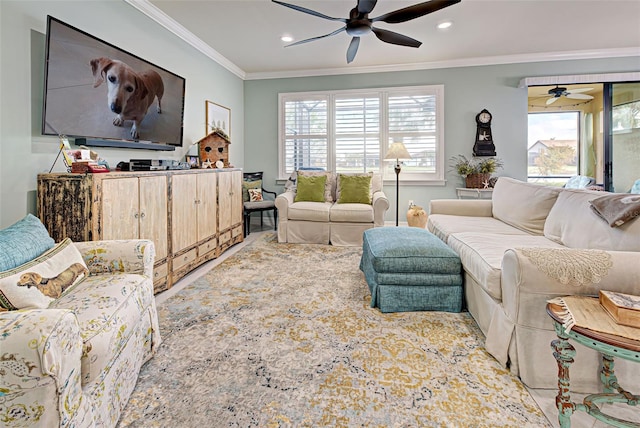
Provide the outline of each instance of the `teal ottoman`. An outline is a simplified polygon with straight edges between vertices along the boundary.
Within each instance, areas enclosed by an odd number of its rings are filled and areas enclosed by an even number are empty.
[[[363,272],[371,293],[371,307],[378,307],[381,312],[434,311],[461,312],[462,306],[462,269],[460,260],[457,254],[438,238],[427,230],[409,227],[380,227],[365,230],[363,240],[363,251],[359,267]]]

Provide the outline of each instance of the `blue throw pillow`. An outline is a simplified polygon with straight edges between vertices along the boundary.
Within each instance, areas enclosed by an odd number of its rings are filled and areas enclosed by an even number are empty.
[[[34,259],[53,247],[55,243],[44,226],[39,219],[29,213],[26,217],[14,224],[0,231],[0,271],[5,271],[14,268]]]

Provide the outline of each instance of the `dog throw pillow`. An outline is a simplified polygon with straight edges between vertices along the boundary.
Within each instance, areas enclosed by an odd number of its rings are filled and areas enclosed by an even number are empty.
[[[32,308],[47,308],[52,301],[58,298],[66,291],[78,283],[90,273],[80,253],[69,238],[67,238],[37,258],[18,267],[0,273],[0,305],[8,310]]]

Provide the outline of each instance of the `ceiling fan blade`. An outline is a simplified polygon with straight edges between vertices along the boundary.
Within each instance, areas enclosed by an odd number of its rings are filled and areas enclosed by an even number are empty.
[[[404,46],[413,47],[418,48],[422,43],[422,42],[401,34],[387,30],[383,29],[373,28],[372,26],[372,31],[381,41],[393,44]]]
[[[371,12],[375,6],[377,2],[377,0],[358,0],[357,7],[358,12],[361,14],[367,14]]]
[[[566,92],[569,93],[578,93],[587,92],[593,90],[593,88],[578,88],[576,89],[572,89]]]
[[[556,102],[559,98],[560,97],[551,97],[553,98],[549,98],[546,102],[546,105],[550,105]]]
[[[285,47],[289,47],[302,44],[320,39],[338,34],[346,30],[346,26],[327,34],[310,38],[293,43],[285,46]]]
[[[372,22],[382,21],[388,23],[399,23],[408,21],[442,9],[460,2],[462,0],[433,0],[421,3],[391,12],[372,19]]]
[[[590,99],[588,100],[595,98],[592,96],[587,94],[575,93],[567,93],[566,96],[567,98],[574,99],[581,99],[585,100]]]
[[[276,3],[289,8],[305,13],[322,18],[329,20],[344,22],[346,23],[347,19],[343,18],[339,18],[331,17],[315,11],[299,6],[282,2],[277,0],[272,0],[272,2]]]
[[[353,37],[348,48],[346,56],[347,58],[347,63],[351,63],[354,59],[358,49],[360,40],[360,37]]]

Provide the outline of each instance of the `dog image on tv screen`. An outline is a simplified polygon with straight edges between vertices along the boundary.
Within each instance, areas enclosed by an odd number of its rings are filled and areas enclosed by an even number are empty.
[[[42,130],[43,135],[64,135],[70,137],[104,140],[107,144],[111,140],[117,141],[155,143],[177,147],[182,146],[185,87],[185,79],[165,69],[109,43],[49,16],[46,39],[45,76]]]
[[[96,88],[106,81],[107,91],[107,102],[109,109],[117,115],[113,120],[113,124],[117,126],[123,126],[125,121],[129,120],[133,121],[130,133],[132,138],[139,139],[138,129],[148,110],[157,97],[157,113],[161,114],[161,102],[164,91],[164,86],[161,76],[153,70],[149,69],[138,73],[122,61],[102,57],[100,58],[92,59],[90,63],[94,79],[93,87]]]

